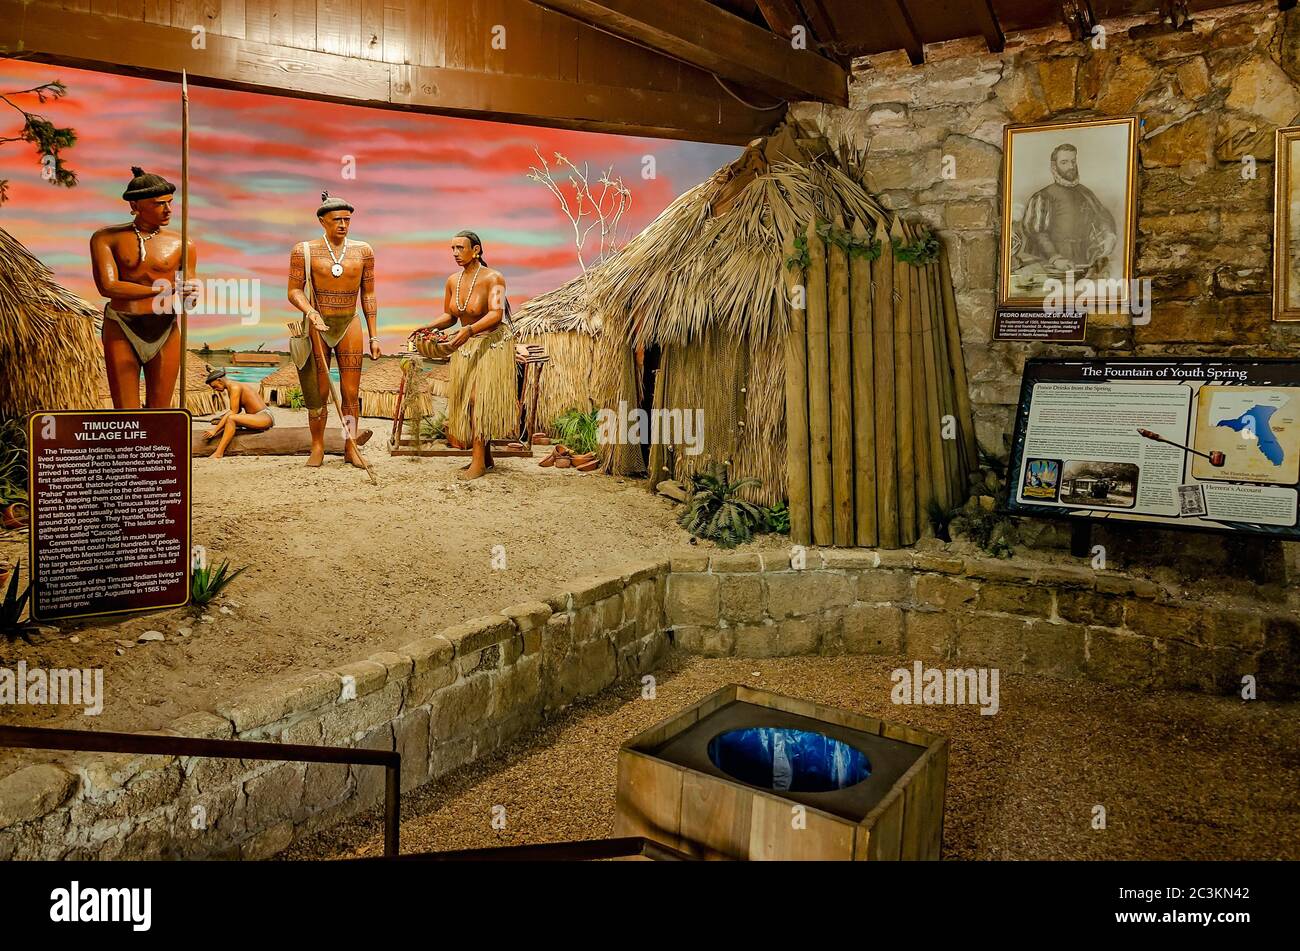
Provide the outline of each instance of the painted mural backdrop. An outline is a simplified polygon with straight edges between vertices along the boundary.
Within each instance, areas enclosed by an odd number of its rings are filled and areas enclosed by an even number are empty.
[[[410,331],[441,314],[441,284],[455,268],[446,246],[454,232],[472,228],[484,239],[486,260],[506,275],[513,305],[564,282],[579,271],[571,226],[552,193],[525,177],[538,149],[549,161],[556,151],[597,171],[611,165],[632,190],[633,201],[622,230],[635,235],[675,197],[738,155],[735,147],[569,131],[406,113],[191,86],[191,230],[199,248],[199,277],[260,281],[262,309],[257,324],[236,316],[199,315],[191,323],[192,347],[283,350],[291,309],[285,298],[289,251],[294,243],[320,235],[314,213],[324,188],[356,205],[351,237],[371,243],[376,252],[381,341],[389,353],[401,345]],[[43,182],[36,154],[25,142],[0,143],[0,178],[10,178],[9,201],[0,208],[0,224],[49,266],[66,286],[97,306],[103,303],[91,280],[87,250],[89,235],[99,227],[129,220],[129,207],[119,198],[136,164],[180,183],[180,103],[176,84],[8,60],[0,63],[0,93],[21,90],[58,79],[69,88],[66,99],[39,105],[32,96],[22,97],[23,106],[77,132],[79,142],[64,157],[80,178],[72,190]],[[22,121],[17,111],[0,113],[0,139],[17,135]]]

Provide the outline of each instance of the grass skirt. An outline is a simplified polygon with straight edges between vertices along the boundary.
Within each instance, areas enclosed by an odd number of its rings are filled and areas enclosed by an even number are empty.
[[[489,439],[512,438],[517,435],[518,419],[516,388],[516,369],[513,340],[504,327],[499,326],[491,332],[473,337],[450,357],[447,416],[447,432],[458,441],[467,445],[474,436]]]

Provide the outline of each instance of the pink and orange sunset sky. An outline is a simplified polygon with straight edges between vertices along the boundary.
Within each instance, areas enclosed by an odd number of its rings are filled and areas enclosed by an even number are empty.
[[[590,167],[594,176],[609,165],[630,187],[634,200],[621,230],[624,239],[645,227],[671,200],[740,154],[736,147],[547,129],[268,96],[191,86],[190,228],[198,247],[200,278],[261,280],[261,320],[248,326],[237,316],[197,316],[191,320],[191,346],[286,349],[285,321],[295,315],[285,298],[289,251],[294,243],[320,235],[315,213],[322,189],[342,196],[357,207],[351,235],[376,249],[380,339],[389,353],[398,348],[410,331],[441,314],[441,283],[454,268],[447,245],[454,232],[469,228],[481,234],[487,260],[504,273],[515,306],[579,273],[571,226],[552,193],[525,177],[538,149],[549,161],[555,151]],[[58,79],[68,87],[67,98],[39,105],[33,96],[17,97],[24,107],[78,133],[78,143],[64,155],[80,182],[70,190],[43,182],[38,155],[26,142],[0,143],[0,178],[9,178],[9,201],[0,208],[0,224],[53,270],[60,281],[98,307],[104,302],[93,286],[87,250],[89,236],[97,228],[130,220],[129,206],[120,198],[135,164],[180,183],[180,96],[177,84],[15,61],[0,62],[0,92],[8,93]],[[0,112],[0,139],[18,134],[22,118],[7,107]],[[347,156],[355,161],[355,179],[342,178]],[[654,178],[643,177],[646,156],[653,156]]]

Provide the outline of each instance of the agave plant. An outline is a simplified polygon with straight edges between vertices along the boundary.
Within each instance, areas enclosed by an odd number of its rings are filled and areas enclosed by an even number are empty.
[[[242,566],[231,573],[228,559],[215,568],[206,565],[193,571],[191,589],[191,605],[196,608],[203,608],[222,592],[222,590],[249,566]]]
[[[421,417],[419,435],[422,440],[440,440],[446,437],[447,413],[443,412],[436,416],[428,415]]]
[[[0,631],[8,643],[20,638],[31,644],[31,635],[36,629],[36,624],[29,618],[25,622],[21,619],[31,593],[30,584],[19,594],[20,564],[14,566],[9,576],[9,580],[3,600],[0,604]]]
[[[686,508],[679,517],[678,522],[695,537],[713,541],[723,548],[732,548],[751,540],[755,530],[764,524],[764,512],[761,507],[738,496],[740,490],[750,485],[757,485],[759,480],[750,478],[730,483],[725,472],[716,469],[707,473],[698,474],[693,477],[693,491]]]
[[[13,418],[0,423],[0,504],[27,501],[27,460],[26,433],[21,419]]]

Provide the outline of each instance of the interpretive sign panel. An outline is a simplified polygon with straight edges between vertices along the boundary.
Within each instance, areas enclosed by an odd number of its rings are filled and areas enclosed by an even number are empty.
[[[1297,484],[1300,480],[1300,364],[1294,361],[1214,358],[1126,359],[1030,360],[1025,367],[1009,469],[1008,509],[1014,513],[1144,521],[1202,529],[1247,532],[1300,539],[1297,523]]]
[[[31,541],[32,615],[47,620],[180,606],[188,602],[190,586],[190,416],[182,410],[126,410],[35,413],[28,419],[29,485],[32,514]]]

